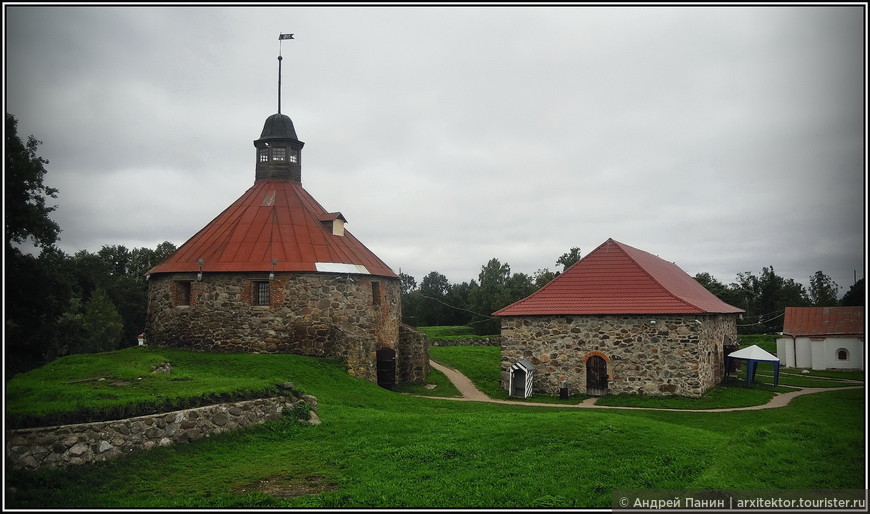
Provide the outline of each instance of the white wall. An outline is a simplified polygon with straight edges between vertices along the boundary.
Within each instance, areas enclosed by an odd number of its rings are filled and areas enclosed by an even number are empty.
[[[777,356],[784,367],[811,368],[816,370],[833,369],[864,369],[863,361],[864,357],[863,350],[864,342],[856,338],[838,338],[834,337],[821,340],[812,340],[808,337],[798,337],[794,339],[790,337],[777,338]],[[837,354],[839,349],[845,349],[848,354],[848,360],[839,360]]]
[[[814,342],[814,344],[822,348],[821,352],[825,361],[825,368],[844,369],[864,369],[863,362],[864,358],[863,351],[863,342],[855,338],[832,338],[825,339],[827,340]],[[846,360],[839,360],[837,354],[839,349],[845,349],[849,358]]]

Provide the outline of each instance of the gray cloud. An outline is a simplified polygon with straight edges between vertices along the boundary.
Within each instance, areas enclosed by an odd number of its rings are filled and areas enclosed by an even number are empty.
[[[865,258],[864,31],[861,6],[555,7],[132,7],[6,5],[6,111],[19,117],[19,133],[42,139],[40,154],[50,160],[47,182],[60,190],[57,214],[64,251],[97,250],[101,245],[154,246],[165,239],[181,245],[253,184],[254,145],[266,117],[277,111],[277,33],[293,32],[296,40],[283,42],[282,112],[291,116],[304,146],[303,185],[328,209],[345,213],[350,230],[392,267],[421,279],[429,270],[444,273],[453,283],[476,279],[481,266],[494,256],[524,274],[555,266],[555,259],[575,245],[584,255],[610,237],[675,262],[690,274],[707,271],[728,284],[741,272],[773,265],[777,273],[804,283],[820,268],[847,290],[855,271],[863,278]]]

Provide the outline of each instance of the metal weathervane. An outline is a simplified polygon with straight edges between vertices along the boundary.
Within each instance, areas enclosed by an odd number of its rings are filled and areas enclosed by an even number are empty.
[[[278,61],[279,65],[278,76],[278,114],[281,114],[281,65],[283,58],[281,52],[281,47],[283,40],[294,39],[293,34],[285,34],[281,33],[279,36],[279,52]]]

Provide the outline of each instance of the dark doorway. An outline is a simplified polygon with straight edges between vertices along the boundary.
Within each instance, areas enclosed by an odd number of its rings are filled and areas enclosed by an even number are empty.
[[[521,369],[517,369],[513,371],[513,382],[512,380],[513,387],[512,396],[523,398],[527,397],[526,396],[526,372]]]
[[[389,349],[382,349],[377,351],[377,385],[389,390],[393,390],[395,385],[396,366],[395,357],[395,350]]]
[[[591,356],[586,362],[586,394],[594,396],[600,396],[606,394],[608,383],[608,378],[606,365],[606,361],[600,356]]]

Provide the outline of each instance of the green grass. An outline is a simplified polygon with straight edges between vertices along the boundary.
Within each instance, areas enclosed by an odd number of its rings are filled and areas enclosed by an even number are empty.
[[[776,355],[776,341],[778,337],[777,335],[769,334],[753,334],[749,335],[739,335],[738,338],[740,344],[740,348],[745,348],[754,345],[758,346],[771,354]]]
[[[426,380],[426,385],[435,386],[434,388],[428,388],[424,385],[416,384],[401,384],[396,388],[396,392],[416,395],[438,397],[461,397],[461,394],[449,379],[441,372],[436,369],[430,367],[429,374]]]
[[[450,340],[476,338],[487,338],[495,336],[483,336],[475,334],[472,328],[467,326],[433,326],[427,327],[416,327],[417,330],[423,332],[432,340]]]
[[[502,389],[500,384],[501,378],[500,364],[501,360],[501,348],[496,346],[453,346],[449,347],[430,347],[430,358],[439,363],[457,370],[471,380],[480,391],[493,398],[508,399],[507,391]]]
[[[222,354],[194,353],[171,349],[147,349],[143,347],[135,347],[115,352],[71,355],[54,361],[45,366],[14,377],[6,386],[6,414],[42,415],[52,412],[71,412],[82,409],[151,402],[156,399],[168,399],[263,389],[291,380],[280,356],[273,358],[267,355],[249,354]],[[172,367],[171,373],[152,373],[153,367],[168,361]]]
[[[865,469],[864,423],[864,391],[838,389],[797,398],[787,408],[727,413],[591,409],[562,409],[442,400],[398,394],[348,376],[340,362],[289,355],[254,355],[240,366],[234,356],[178,352],[172,358],[192,365],[188,376],[234,375],[243,382],[279,378],[288,380],[317,397],[321,426],[304,426],[289,420],[270,423],[255,428],[131,455],[112,461],[60,470],[32,472],[6,470],[5,507],[12,509],[311,508],[327,509],[570,508],[610,508],[613,489],[862,489]],[[63,383],[76,379],[72,372],[54,368]]]
[[[790,375],[805,377],[819,377],[846,380],[865,381],[865,375],[864,371],[854,370],[806,370],[810,373],[805,374],[800,370],[785,368],[781,368],[780,372],[781,376],[786,375]]]
[[[733,408],[760,405],[768,402],[776,394],[772,387],[745,387],[741,384],[730,382],[730,383],[713,388],[700,397],[696,398],[677,396],[643,396],[624,394],[602,396],[596,401],[596,405],[675,409],[708,409]],[[784,387],[778,390],[785,391]]]

